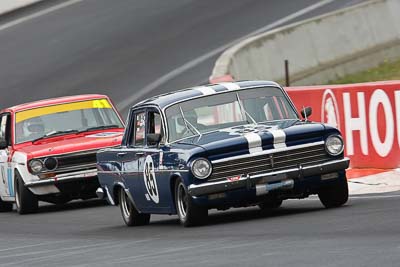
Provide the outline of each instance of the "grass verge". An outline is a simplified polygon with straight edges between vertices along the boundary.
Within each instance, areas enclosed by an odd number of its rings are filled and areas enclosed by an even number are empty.
[[[366,82],[380,81],[395,80],[400,80],[400,60],[391,62],[387,61],[374,68],[369,69],[364,71],[353,74],[347,75],[343,77],[333,81],[329,81],[329,84],[346,84]]]

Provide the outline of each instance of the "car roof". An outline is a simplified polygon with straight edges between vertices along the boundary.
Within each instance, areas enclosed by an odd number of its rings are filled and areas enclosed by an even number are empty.
[[[60,104],[64,103],[75,102],[83,101],[87,100],[108,98],[108,96],[99,94],[87,94],[83,95],[78,95],[61,97],[45,99],[26,103],[18,105],[13,106],[5,109],[2,110],[5,110],[15,112],[41,107]]]
[[[198,86],[184,89],[172,92],[165,94],[155,96],[142,101],[133,106],[132,108],[139,108],[142,106],[155,105],[162,109],[175,103],[191,99],[191,98],[198,97],[205,95],[210,95],[215,94],[234,89],[240,90],[241,89],[249,89],[251,88],[268,86],[279,87],[277,83],[270,81],[239,81],[237,82],[228,82],[224,83],[210,84],[202,86]]]

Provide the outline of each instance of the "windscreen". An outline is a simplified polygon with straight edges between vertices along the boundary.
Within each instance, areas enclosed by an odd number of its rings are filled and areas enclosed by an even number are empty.
[[[15,133],[16,143],[31,141],[52,133],[74,131],[83,131],[91,128],[105,126],[115,126],[115,128],[123,128],[123,125],[115,111],[107,99],[95,99],[97,100],[92,100],[61,104],[42,107],[17,112],[15,118]]]
[[[298,116],[286,96],[280,88],[272,87],[259,88],[234,91],[221,94],[207,96],[179,103],[167,108],[166,112],[169,134],[169,141],[172,142],[184,138],[212,131],[235,126],[247,124],[264,123],[279,120],[297,120]]]

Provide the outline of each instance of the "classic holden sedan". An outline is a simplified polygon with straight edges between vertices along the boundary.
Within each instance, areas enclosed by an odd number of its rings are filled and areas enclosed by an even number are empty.
[[[0,111],[0,211],[11,211],[15,202],[17,210],[20,214],[37,212],[39,200],[57,204],[65,203],[73,199],[86,199],[96,197],[96,190],[99,186],[96,164],[96,152],[102,148],[120,146],[124,129],[124,125],[117,111],[108,97],[104,95],[79,95],[73,96],[43,100],[7,108]]]
[[[97,191],[99,197],[108,199],[109,203],[120,206],[123,219],[128,226],[149,224],[150,214],[177,214],[181,223],[186,227],[206,222],[209,208],[226,209],[233,207],[258,205],[261,210],[266,211],[277,208],[287,199],[296,198],[304,198],[317,193],[323,205],[328,208],[341,206],[348,201],[348,189],[345,170],[349,165],[349,160],[344,157],[344,148],[342,136],[337,129],[324,124],[308,121],[312,108],[305,108],[301,111],[302,119],[285,91],[277,83],[265,81],[243,81],[232,83],[225,83],[196,87],[154,97],[138,103],[131,108],[121,147],[102,150],[97,153],[97,163],[99,179],[101,186]]]

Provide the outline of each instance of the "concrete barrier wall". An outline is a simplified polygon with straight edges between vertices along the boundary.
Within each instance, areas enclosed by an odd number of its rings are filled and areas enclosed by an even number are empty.
[[[252,79],[264,79],[282,82],[284,78],[284,59],[289,60],[292,84],[301,85],[320,84],[344,75],[366,69],[377,65],[385,60],[391,60],[400,58],[400,0],[373,0],[361,4],[274,30],[248,39],[225,51],[217,61],[210,79],[212,81],[224,75],[232,75],[235,80]]]
[[[24,7],[43,1],[44,0],[0,0],[0,15],[5,14]]]

